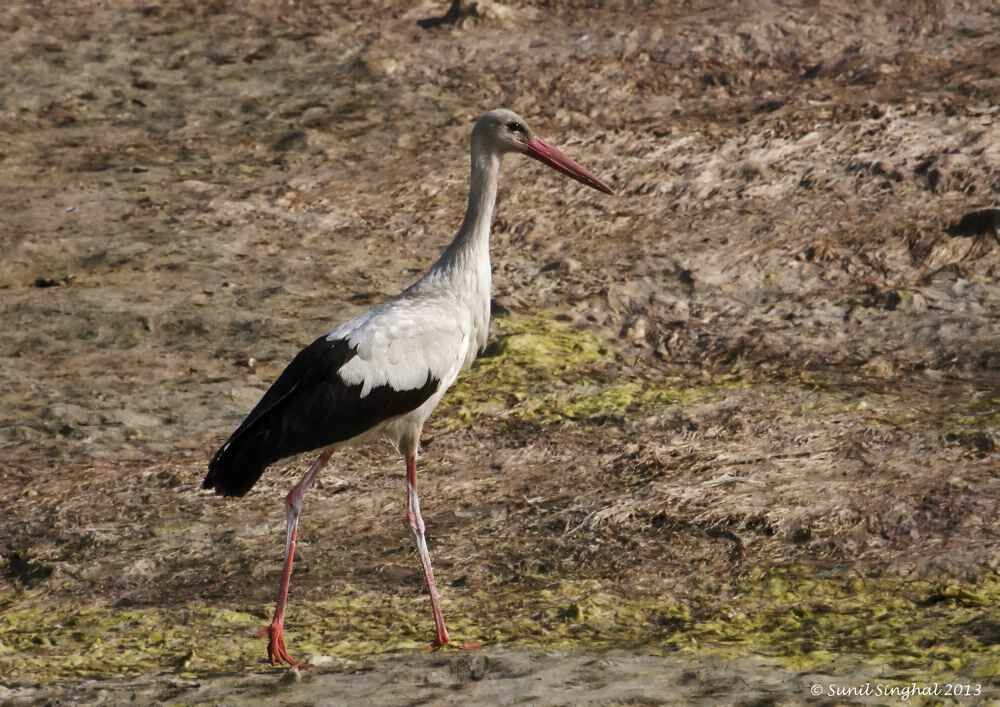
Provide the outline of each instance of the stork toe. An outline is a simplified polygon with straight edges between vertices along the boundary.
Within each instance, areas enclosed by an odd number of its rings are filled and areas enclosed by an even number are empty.
[[[268,638],[268,645],[267,650],[269,662],[273,666],[277,666],[284,663],[294,668],[302,667],[306,663],[303,661],[297,661],[290,656],[285,645],[283,634],[283,625],[273,623],[260,629],[259,636]]]

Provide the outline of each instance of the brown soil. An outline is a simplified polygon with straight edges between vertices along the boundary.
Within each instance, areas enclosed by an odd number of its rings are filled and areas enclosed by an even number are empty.
[[[416,20],[444,14],[447,2],[64,2],[8,2],[0,12],[0,63],[9,69],[0,94],[0,498],[0,701],[165,701],[317,703],[335,691],[351,704],[654,704],[680,702],[805,701],[813,670],[831,677],[975,681],[1000,698],[1000,520],[1000,13],[993,2],[784,3],[478,2],[476,14],[426,30]],[[222,500],[199,490],[207,459],[298,349],[334,324],[407,286],[450,240],[465,204],[468,130],[477,113],[506,105],[616,188],[610,199],[519,159],[507,160],[492,244],[499,344],[425,430],[421,492],[435,563],[459,636],[487,643],[478,670],[508,681],[466,680],[466,653],[365,658],[431,637],[417,560],[403,521],[402,464],[392,450],[377,446],[340,455],[307,501],[287,639],[327,665],[301,682],[284,682],[246,657],[264,651],[245,624],[263,621],[278,578],[284,519],[281,500],[309,459],[276,465],[247,498]],[[364,597],[364,608],[404,596],[407,608],[339,628],[346,644],[320,629],[328,598]],[[886,634],[843,643],[817,618],[808,631],[780,623],[824,592],[827,612]],[[142,621],[192,627],[188,640],[152,646]],[[193,642],[237,634],[239,646],[215,657]],[[961,625],[929,643],[904,643],[904,634]],[[200,612],[244,612],[233,623],[198,623]],[[389,689],[397,662],[408,677]]]

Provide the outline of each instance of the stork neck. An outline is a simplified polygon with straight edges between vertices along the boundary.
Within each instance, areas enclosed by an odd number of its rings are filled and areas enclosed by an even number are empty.
[[[493,151],[481,150],[474,143],[471,164],[470,188],[466,214],[453,244],[463,251],[485,252],[488,259],[489,237],[496,200],[500,167],[500,156]]]
[[[453,241],[426,276],[427,283],[446,283],[451,290],[466,291],[477,300],[485,297],[488,305],[491,273],[490,268],[489,243],[491,226],[496,199],[501,157],[492,150],[482,148],[474,138],[472,153],[470,187],[467,210],[462,223]]]
[[[458,300],[470,316],[469,346],[463,365],[469,365],[486,343],[490,322],[491,270],[489,247],[490,231],[496,199],[501,159],[499,154],[483,145],[474,133],[472,143],[471,176],[467,212],[458,232],[450,245],[426,275],[410,289],[417,291],[443,291]]]

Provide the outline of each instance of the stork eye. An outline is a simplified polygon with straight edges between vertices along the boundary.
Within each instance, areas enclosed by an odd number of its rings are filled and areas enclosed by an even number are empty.
[[[523,125],[516,121],[511,121],[506,124],[506,127],[511,131],[515,133],[520,133],[524,134],[525,130]]]

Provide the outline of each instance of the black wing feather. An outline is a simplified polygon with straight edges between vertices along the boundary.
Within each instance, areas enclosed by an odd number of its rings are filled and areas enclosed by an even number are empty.
[[[397,391],[387,384],[372,388],[364,398],[359,395],[364,384],[348,385],[339,375],[339,369],[358,354],[344,339],[330,341],[321,336],[296,356],[230,438],[213,456],[202,488],[214,488],[218,495],[241,496],[251,489],[268,465],[286,457],[349,440],[388,419],[405,414],[419,407],[437,391],[440,381],[429,373],[426,382],[419,388]]]

